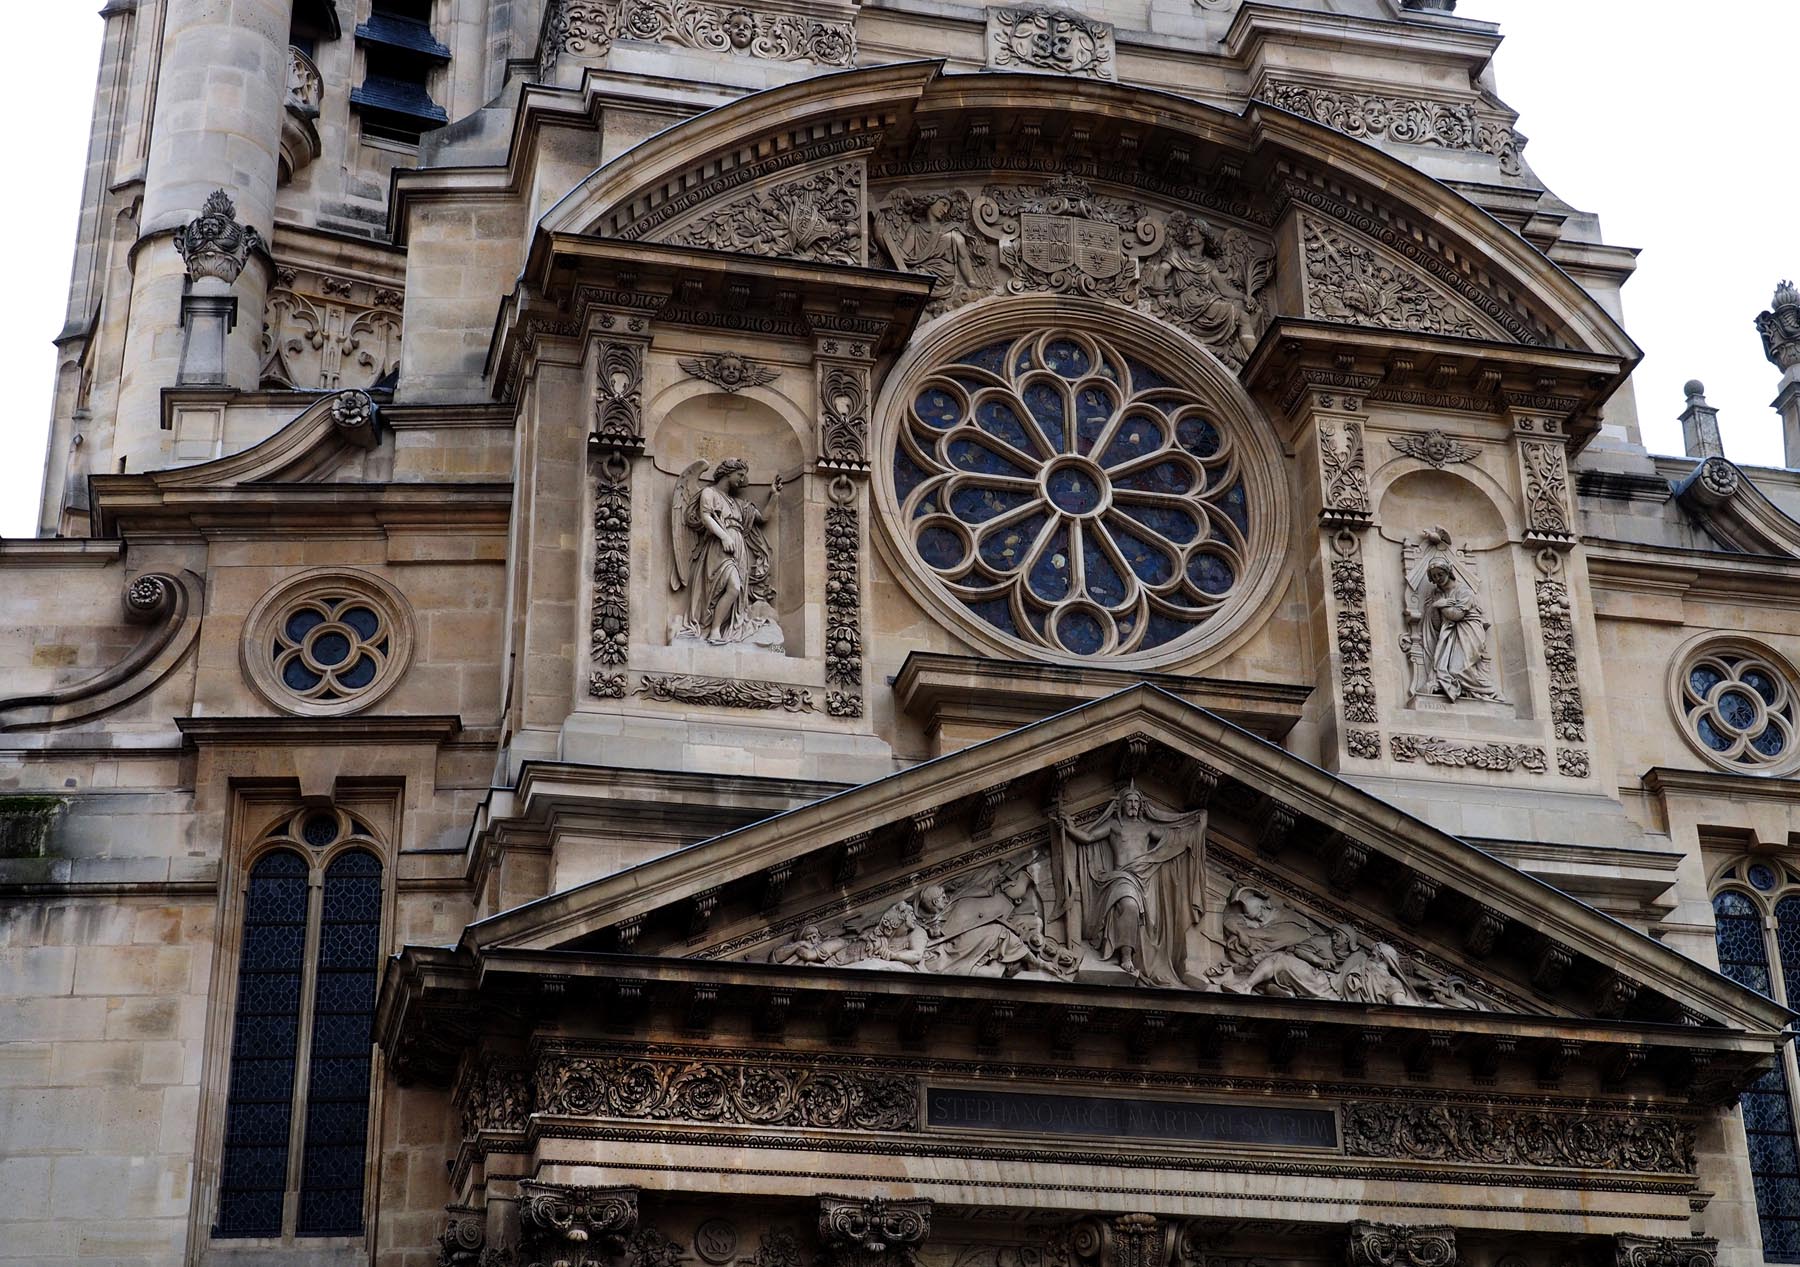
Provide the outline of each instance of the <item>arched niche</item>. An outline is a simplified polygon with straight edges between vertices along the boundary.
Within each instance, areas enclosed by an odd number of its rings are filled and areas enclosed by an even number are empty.
[[[1531,719],[1535,712],[1523,619],[1529,578],[1520,575],[1512,535],[1503,506],[1482,484],[1456,471],[1425,469],[1400,474],[1378,495],[1379,548],[1368,562],[1374,658],[1386,664],[1396,706],[1411,718],[1453,721],[1458,715],[1486,719]],[[1487,643],[1500,700],[1485,700],[1466,695],[1454,701],[1434,691],[1417,689],[1413,656],[1432,654],[1430,646],[1408,647],[1421,628],[1408,612],[1417,598],[1418,576],[1433,558],[1450,557],[1456,575],[1475,591],[1488,626]]]
[[[749,465],[750,485],[742,495],[761,507],[777,474],[785,481],[765,533],[770,545],[776,612],[787,657],[806,655],[804,619],[807,575],[803,475],[808,458],[794,421],[769,403],[743,393],[674,388],[651,403],[648,435],[647,518],[653,563],[641,597],[645,640],[653,644],[671,643],[671,621],[686,609],[687,595],[672,588],[674,549],[673,501],[682,473],[701,462],[709,474],[728,458],[743,458]],[[777,655],[740,645],[732,648],[693,648],[697,656]]]

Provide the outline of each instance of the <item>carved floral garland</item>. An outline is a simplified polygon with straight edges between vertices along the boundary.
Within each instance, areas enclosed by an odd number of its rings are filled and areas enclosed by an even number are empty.
[[[1331,573],[1333,594],[1339,605],[1336,623],[1337,641],[1341,664],[1341,690],[1344,719],[1350,723],[1371,724],[1377,721],[1376,697],[1371,665],[1371,639],[1366,607],[1366,586],[1364,568],[1359,558],[1339,557],[1332,561]]]
[[[558,0],[547,17],[542,58],[544,72],[553,69],[561,53],[595,57],[606,56],[614,39],[665,43],[714,52],[744,53],[757,58],[782,61],[811,60],[829,66],[852,66],[856,58],[855,31],[851,23],[816,20],[782,13],[759,13],[743,6],[699,3],[694,0]]]
[[[839,717],[859,717],[863,714],[862,679],[863,669],[858,551],[860,538],[859,515],[854,499],[855,493],[846,479],[842,492],[848,495],[840,502],[840,489],[834,484],[832,495],[834,503],[826,511],[827,584],[826,589],[826,647],[827,713]]]
[[[655,1120],[681,1119],[732,1124],[843,1128],[872,1131],[917,1131],[920,1127],[918,1082],[908,1076],[765,1064],[737,1065],[722,1062],[583,1057],[551,1054],[539,1061],[535,1080],[537,1109],[543,1113]]]

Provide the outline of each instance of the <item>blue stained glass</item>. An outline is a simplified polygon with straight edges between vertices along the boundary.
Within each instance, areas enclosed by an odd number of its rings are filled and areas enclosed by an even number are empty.
[[[378,858],[354,849],[333,859],[324,876],[320,926],[320,948],[313,1009],[313,1026],[297,1232],[301,1236],[360,1235],[362,1224],[372,1027],[378,964],[382,869]]]
[[[1020,348],[1014,360],[1014,376],[1022,375],[1030,370],[1033,364],[1031,350],[1029,344]]]
[[[1696,730],[1703,743],[1716,751],[1724,752],[1730,750],[1733,741],[1719,733],[1708,718],[1703,717],[1696,720]]]
[[[1756,670],[1749,670],[1741,674],[1740,680],[1758,693],[1767,704],[1773,705],[1778,697],[1778,688],[1775,682],[1765,674]]]
[[[977,424],[983,430],[1027,455],[1039,455],[1039,447],[1029,436],[1024,424],[1010,404],[998,399],[987,399],[977,406],[976,413]]]
[[[1036,499],[1036,492],[991,488],[974,485],[965,485],[954,491],[949,500],[951,513],[967,524],[979,524],[1022,506]]]
[[[1154,586],[1163,584],[1175,576],[1175,563],[1165,551],[1155,546],[1146,538],[1116,522],[1108,525],[1113,540],[1133,572],[1145,583]]]
[[[1186,634],[1192,626],[1185,622],[1176,620],[1161,613],[1153,611],[1149,615],[1144,634],[1140,644],[1140,649],[1147,649],[1162,645]]]
[[[1047,516],[1040,512],[987,533],[981,540],[979,551],[981,559],[991,568],[1000,572],[1010,572],[1020,566],[1047,521]]]
[[[903,503],[907,500],[915,489],[928,478],[927,474],[911,457],[903,448],[896,448],[894,462],[894,475],[897,498]]]
[[[1066,465],[1054,469],[1046,481],[1046,490],[1050,502],[1061,511],[1074,516],[1088,515],[1099,507],[1103,491],[1096,479],[1083,468],[1073,465]]]
[[[1117,487],[1138,491],[1180,496],[1189,494],[1193,490],[1194,482],[1193,474],[1187,466],[1173,461],[1164,461],[1115,479]]]
[[[1199,535],[1199,525],[1193,516],[1184,510],[1173,507],[1141,505],[1121,502],[1114,505],[1117,511],[1177,545],[1187,544]]]
[[[1044,360],[1047,367],[1066,378],[1077,379],[1088,373],[1092,366],[1092,361],[1085,349],[1071,340],[1057,339],[1046,344],[1044,350]]]
[[[295,643],[300,642],[309,631],[325,621],[325,617],[313,608],[303,608],[290,615],[284,627],[287,637]]]
[[[1169,382],[1156,372],[1135,359],[1127,359],[1130,374],[1133,393],[1141,392],[1155,388],[1166,388],[1170,386]]]
[[[1698,697],[1705,698],[1714,687],[1724,680],[1723,675],[1710,666],[1700,665],[1691,670],[1689,676],[1689,685]]]
[[[371,609],[363,606],[354,606],[347,609],[340,615],[339,619],[354,630],[361,638],[368,639],[375,636],[379,628],[379,619]]]
[[[1759,863],[1751,865],[1747,870],[1747,878],[1754,889],[1766,892],[1776,887],[1777,879],[1775,872],[1769,866]]]
[[[947,390],[937,387],[928,387],[915,397],[915,412],[920,420],[930,426],[947,430],[962,418],[962,406],[957,397]]]
[[[330,631],[319,636],[312,645],[311,654],[318,663],[328,666],[335,666],[344,662],[349,657],[351,649],[350,640],[343,633]]]
[[[1006,364],[1006,355],[1011,343],[1010,339],[990,344],[963,358],[962,363],[986,370],[996,375],[1004,377]]]
[[[1728,891],[1716,895],[1713,902],[1715,914],[1715,935],[1721,973],[1745,986],[1765,994],[1771,994],[1767,955],[1761,918],[1754,904],[1742,894]]]
[[[966,556],[966,548],[963,538],[949,529],[934,525],[926,528],[918,535],[917,543],[920,554],[931,567],[941,570],[952,570],[960,566]]]
[[[1091,386],[1077,392],[1075,397],[1076,409],[1076,440],[1077,452],[1089,455],[1115,410],[1116,403],[1109,392],[1102,388]]]
[[[1017,637],[1019,633],[1009,602],[1005,597],[969,602],[968,607],[975,614],[1004,633]]]
[[[1123,420],[1099,460],[1102,466],[1112,468],[1149,454],[1163,447],[1166,442],[1166,436],[1161,426],[1144,414],[1135,413]]]
[[[1083,555],[1086,594],[1102,607],[1114,607],[1123,602],[1127,594],[1127,586],[1124,578],[1099,544],[1097,532],[1084,532]]]
[[[1066,597],[1070,591],[1072,571],[1069,555],[1069,534],[1066,526],[1059,526],[1031,569],[1028,588],[1038,597],[1048,602],[1056,602]]]
[[[1179,422],[1176,429],[1177,444],[1195,456],[1204,460],[1211,457],[1219,451],[1221,444],[1219,433],[1211,422],[1202,417],[1190,415]]]
[[[282,679],[289,688],[301,692],[308,691],[318,686],[323,679],[304,665],[296,655],[282,667]]]
[[[298,1038],[302,964],[308,903],[307,864],[298,854],[283,850],[266,854],[251,868],[245,900],[216,1235],[220,1237],[258,1237],[280,1235]]]
[[[1207,551],[1200,551],[1191,556],[1187,569],[1187,574],[1191,582],[1204,593],[1215,597],[1229,592],[1236,580],[1234,568],[1223,558]]]
[[[1240,481],[1233,484],[1220,499],[1220,503],[1225,513],[1244,535],[1248,537],[1250,530],[1246,493],[1243,485]]]
[[[1766,757],[1777,757],[1785,750],[1785,737],[1776,725],[1770,724],[1750,742],[1758,753]]]
[[[1740,690],[1728,689],[1720,694],[1717,705],[1719,714],[1727,724],[1738,730],[1745,730],[1754,723],[1757,715],[1756,706],[1749,696]]]
[[[301,835],[305,843],[316,848],[322,847],[329,844],[336,839],[339,831],[338,820],[335,815],[323,813],[309,815],[303,824]]]
[[[1063,613],[1057,624],[1057,637],[1069,651],[1079,655],[1089,655],[1097,653],[1105,643],[1105,631],[1097,617],[1087,611],[1076,609]]]
[[[1051,384],[1039,381],[1026,388],[1021,397],[1027,409],[1045,436],[1054,452],[1063,452],[1065,447],[1065,404],[1061,392]]]
[[[338,681],[347,688],[357,689],[366,686],[375,679],[377,669],[374,660],[367,655],[360,656],[349,670],[338,674]]]
[[[1782,898],[1775,906],[1777,951],[1786,984],[1786,1002],[1791,1008],[1800,998],[1800,894]]]
[[[996,475],[1021,479],[1029,477],[1029,472],[1000,455],[997,451],[968,439],[959,439],[950,442],[947,451],[947,456],[952,466],[959,470],[971,473]]]

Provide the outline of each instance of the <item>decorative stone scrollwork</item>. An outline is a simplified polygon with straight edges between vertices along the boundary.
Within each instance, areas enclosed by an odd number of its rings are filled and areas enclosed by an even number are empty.
[[[1328,321],[1428,334],[1472,338],[1484,337],[1481,327],[1464,307],[1410,268],[1381,256],[1341,230],[1308,216],[1301,218],[1302,244],[1306,275],[1305,298],[1306,316]]]
[[[858,265],[864,261],[862,195],[865,171],[860,161],[840,163],[755,191],[713,209],[658,239],[668,243],[750,255],[801,259],[823,263]]]
[[[633,451],[641,449],[643,442],[642,410],[643,344],[637,340],[601,343],[598,349],[595,383],[594,428],[589,439],[590,445],[597,448]]]
[[[531,1088],[527,1072],[523,1067],[501,1061],[490,1061],[480,1068],[464,1092],[462,1125],[464,1137],[469,1137],[483,1131],[515,1133],[525,1131],[531,1109]]]
[[[1543,748],[1534,745],[1502,743],[1458,743],[1439,737],[1397,734],[1390,736],[1390,752],[1397,762],[1422,761],[1429,765],[1457,768],[1474,768],[1500,772],[1522,769],[1531,773],[1546,773],[1548,766],[1547,756]]]
[[[826,649],[827,713],[837,717],[861,717],[864,709],[860,573],[859,561],[861,534],[855,487],[842,475],[832,482],[829,494],[832,503],[826,509]]]
[[[1551,707],[1551,717],[1558,739],[1568,742],[1586,741],[1584,705],[1577,668],[1569,591],[1563,583],[1551,578],[1541,578],[1536,583],[1537,608],[1544,641]]]
[[[1592,772],[1590,755],[1587,751],[1576,749],[1562,749],[1557,751],[1557,764],[1559,773],[1567,777],[1584,779],[1590,777]]]
[[[695,0],[557,0],[546,19],[540,71],[547,74],[564,53],[591,58],[607,56],[615,39],[663,43],[715,52],[732,52],[777,61],[811,60],[826,66],[853,66],[856,55],[854,28],[850,23],[811,19],[784,13],[762,13],[743,6],[700,3]]]
[[[1380,734],[1375,731],[1348,729],[1345,733],[1345,747],[1350,756],[1365,760],[1379,760],[1382,752]]]
[[[1615,1267],[1715,1267],[1718,1242],[1713,1238],[1651,1238],[1622,1233],[1615,1236]]]
[[[676,593],[687,592],[685,609],[670,617],[670,642],[695,641],[718,645],[742,643],[780,653],[785,642],[774,606],[773,552],[763,529],[778,507],[783,481],[776,475],[760,506],[741,495],[749,486],[749,465],[743,458],[722,459],[709,473],[706,459],[697,459],[681,474],[670,503],[672,565],[669,584]]]
[[[640,677],[635,694],[658,702],[675,702],[716,707],[812,712],[815,708],[814,699],[808,691],[767,681],[713,678],[690,675],[646,675]]]
[[[634,1187],[594,1187],[540,1183],[529,1179],[519,1184],[519,1216],[526,1252],[558,1267],[597,1267],[618,1254],[638,1225],[638,1189]]]
[[[1410,666],[1410,694],[1414,700],[1435,695],[1451,700],[1502,701],[1492,649],[1492,620],[1480,595],[1475,560],[1466,549],[1456,550],[1447,530],[1439,526],[1404,546],[1405,588],[1403,612],[1407,632],[1400,641]]]
[[[1792,281],[1782,280],[1775,290],[1770,309],[1759,315],[1754,322],[1762,340],[1767,359],[1784,372],[1800,365],[1800,290]]]
[[[175,232],[174,245],[186,264],[188,276],[193,280],[216,279],[230,286],[239,278],[252,250],[266,251],[258,231],[237,221],[235,204],[221,188],[209,195],[199,216]]]
[[[1355,1221],[1350,1224],[1346,1258],[1347,1267],[1456,1267],[1458,1256],[1454,1229],[1447,1226],[1413,1227]]]
[[[1406,434],[1389,438],[1391,446],[1402,454],[1441,469],[1447,466],[1472,461],[1479,453],[1478,447],[1453,440],[1441,430],[1433,429],[1421,434]]]
[[[1366,519],[1370,510],[1365,461],[1363,428],[1360,422],[1346,418],[1342,423],[1342,441],[1340,445],[1338,429],[1323,420],[1318,425],[1321,467],[1323,479],[1322,508],[1326,517],[1347,517],[1354,520]]]
[[[778,379],[778,372],[736,353],[707,353],[699,357],[679,360],[678,365],[686,375],[706,381],[728,393],[734,393],[752,387],[764,386]]]
[[[1526,522],[1527,533],[1562,539],[1569,538],[1573,532],[1567,500],[1566,460],[1564,447],[1560,442],[1521,440],[1519,446],[1520,461],[1525,484]]]
[[[1180,1224],[1143,1213],[1129,1213],[1109,1219],[1093,1218],[1081,1220],[1070,1230],[1069,1247],[1076,1262],[1091,1267],[1168,1267],[1177,1261],[1182,1229]]]
[[[1350,1101],[1343,1108],[1344,1148],[1352,1156],[1495,1165],[1512,1165],[1609,1171],[1692,1174],[1696,1164],[1693,1127],[1676,1118],[1651,1114],[1611,1115],[1555,1112],[1419,1102]]]
[[[1519,152],[1524,142],[1511,127],[1497,120],[1482,118],[1472,104],[1459,104],[1344,91],[1299,84],[1274,82],[1265,86],[1263,97],[1272,104],[1352,136],[1362,138],[1385,137],[1397,142],[1494,154],[1504,175],[1521,175],[1523,170]]]
[[[1016,8],[991,7],[987,8],[987,63],[990,68],[1044,70],[1084,77],[1109,80],[1116,79],[1114,29],[1110,24],[1095,21],[1070,10],[1041,5]]]
[[[1337,604],[1336,638],[1340,662],[1341,703],[1344,720],[1351,723],[1372,724],[1378,721],[1376,698],[1371,659],[1371,638],[1366,608],[1366,583],[1363,562],[1353,555],[1339,554],[1331,560],[1331,588]],[[1345,532],[1341,538],[1355,549],[1356,537]]]
[[[323,95],[323,78],[311,58],[298,48],[290,46],[285,107],[290,112],[307,119],[318,118]]]
[[[439,1267],[482,1267],[485,1242],[485,1220],[480,1212],[471,1210],[452,1210],[438,1239],[440,1250]]]
[[[591,1057],[552,1053],[540,1059],[535,1081],[538,1110],[550,1114],[642,1120],[683,1120],[738,1125],[914,1132],[919,1129],[920,1090],[915,1079],[895,1074],[838,1071],[807,1065],[737,1064],[679,1059]]]
[[[867,366],[844,364],[821,364],[819,387],[821,417],[820,466],[836,469],[866,470],[868,466],[869,408],[869,378]]]
[[[930,1234],[932,1201],[924,1199],[902,1200],[844,1197],[826,1194],[819,1197],[819,1239],[826,1252],[822,1261],[832,1267],[916,1267],[916,1252]]]
[[[403,297],[398,289],[367,280],[342,277],[306,267],[279,267],[263,313],[261,383],[262,387],[306,391],[370,388],[398,369],[403,333]]]
[[[631,465],[625,454],[616,451],[606,454],[599,464],[596,486],[590,634],[592,659],[597,667],[590,673],[589,694],[599,698],[623,698],[626,678],[620,670],[627,661],[630,638],[630,604]]]

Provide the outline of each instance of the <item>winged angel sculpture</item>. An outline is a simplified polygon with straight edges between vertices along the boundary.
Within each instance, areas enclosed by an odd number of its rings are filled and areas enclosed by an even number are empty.
[[[1226,353],[1235,364],[1253,351],[1264,323],[1262,305],[1257,296],[1273,275],[1274,255],[1259,249],[1245,232],[1234,227],[1220,230],[1201,218],[1177,211],[1169,216],[1165,226],[1166,246],[1147,268],[1143,289],[1152,306],[1196,335],[1202,341]]]
[[[772,518],[783,483],[778,475],[760,506],[742,495],[749,483],[749,464],[741,458],[728,458],[709,473],[704,458],[691,463],[679,478],[670,506],[672,554],[671,589],[687,594],[687,605],[671,618],[671,641],[696,640],[718,645],[745,643],[779,652],[785,646],[773,605],[775,597],[771,551],[763,526]]]

